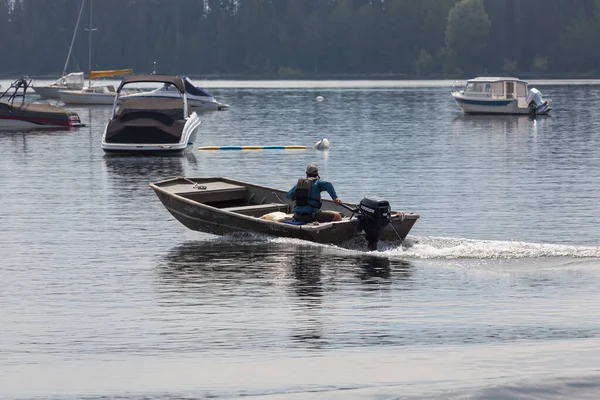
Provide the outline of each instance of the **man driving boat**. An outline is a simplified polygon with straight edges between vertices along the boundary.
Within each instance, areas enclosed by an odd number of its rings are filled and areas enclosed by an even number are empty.
[[[321,179],[318,172],[318,168],[315,164],[311,164],[307,167],[306,174],[306,178],[300,178],[295,186],[294,185],[286,195],[287,199],[295,201],[294,214],[294,219],[303,222],[329,222],[342,221],[342,215],[338,212],[326,210],[321,210],[321,192],[327,191],[336,204],[340,204],[343,202],[338,197],[333,186],[330,182]]]

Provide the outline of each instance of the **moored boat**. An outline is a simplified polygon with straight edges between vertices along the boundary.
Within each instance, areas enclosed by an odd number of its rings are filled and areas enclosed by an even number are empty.
[[[21,78],[16,80],[4,93],[0,94],[0,130],[4,131],[36,129],[63,129],[79,127],[83,125],[78,114],[50,104],[25,102],[24,99],[30,83],[26,80]]]
[[[187,77],[181,77],[185,85],[188,98],[188,103],[192,110],[197,112],[210,111],[221,111],[229,109],[229,105],[217,101],[213,95],[193,84],[191,80]],[[132,98],[162,98],[169,99],[181,97],[180,96],[178,89],[172,85],[167,83],[158,89],[136,93],[120,97],[124,100]]]
[[[543,100],[541,92],[534,88],[528,89],[528,83],[517,78],[503,77],[479,77],[467,81],[466,85],[461,90],[453,87],[452,96],[459,108],[465,113],[484,114],[517,114],[546,115],[550,113],[551,109],[551,100]]]
[[[82,71],[65,75],[49,85],[32,85],[32,89],[41,97],[45,99],[60,99],[60,92],[66,90],[81,90],[84,86],[84,75]]]
[[[88,86],[83,88],[80,90],[63,90],[59,92],[60,100],[67,105],[112,105],[114,101],[116,93],[114,86],[110,85],[102,85],[92,86],[91,81],[95,79],[117,76],[131,73],[132,69],[122,69],[120,70],[94,71],[90,71],[90,82]]]
[[[186,90],[181,78],[175,76],[161,75],[135,75],[124,78],[116,92],[113,102],[112,116],[106,126],[102,139],[102,149],[106,152],[135,153],[180,153],[184,151],[196,134],[201,122],[196,112],[189,113]],[[151,82],[169,83],[178,89],[179,97],[170,99],[158,98],[131,98],[121,102],[120,96],[126,85]]]
[[[320,243],[341,244],[359,236],[364,236],[368,243],[370,249],[375,249],[379,240],[402,242],[406,237],[420,215],[409,212],[391,211],[388,201],[375,197],[365,197],[358,206],[349,204],[337,205],[332,201],[324,199],[322,209],[348,213],[352,215],[343,217],[342,221],[323,223],[303,223],[293,220],[289,214],[294,205],[285,198],[286,191],[221,177],[205,177],[195,178],[177,177],[150,184],[162,203],[172,215],[189,229],[220,235],[239,232],[254,233],[301,239]],[[274,212],[280,212],[281,218],[268,219]]]

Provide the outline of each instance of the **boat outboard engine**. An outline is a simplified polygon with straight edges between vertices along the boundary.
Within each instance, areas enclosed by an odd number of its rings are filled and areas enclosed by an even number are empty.
[[[531,115],[543,115],[548,113],[551,109],[549,101],[544,101],[542,97],[542,93],[535,88],[530,88],[526,101],[528,105],[529,109]]]
[[[377,250],[377,246],[382,229],[391,222],[391,209],[388,201],[382,198],[376,197],[364,197],[359,204],[359,217],[361,220],[361,228],[365,233],[365,237],[368,243],[368,250]]]

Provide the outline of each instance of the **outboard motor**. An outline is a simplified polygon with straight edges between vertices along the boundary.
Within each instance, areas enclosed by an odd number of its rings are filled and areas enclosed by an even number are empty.
[[[534,116],[537,115],[543,115],[549,113],[551,109],[549,101],[544,101],[542,97],[542,93],[538,90],[532,87],[529,91],[526,101],[528,105],[530,114]]]
[[[364,197],[359,204],[359,213],[358,215],[361,221],[360,227],[365,233],[365,237],[368,243],[368,250],[377,250],[377,246],[382,229],[391,222],[391,209],[388,201],[379,197]]]

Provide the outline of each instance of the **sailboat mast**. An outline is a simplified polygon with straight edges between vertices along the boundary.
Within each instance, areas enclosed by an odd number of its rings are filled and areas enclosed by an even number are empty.
[[[91,78],[92,64],[91,60],[92,52],[92,32],[98,29],[96,29],[92,27],[92,1],[94,0],[90,0],[89,3],[89,29],[85,29],[89,31],[89,54],[88,58],[89,66],[88,87],[91,87]]]
[[[82,0],[81,6],[76,24],[73,34],[67,57],[65,63],[62,74],[62,76],[65,76],[67,70],[68,64],[71,54],[79,24],[84,7],[85,1],[86,0]]]

